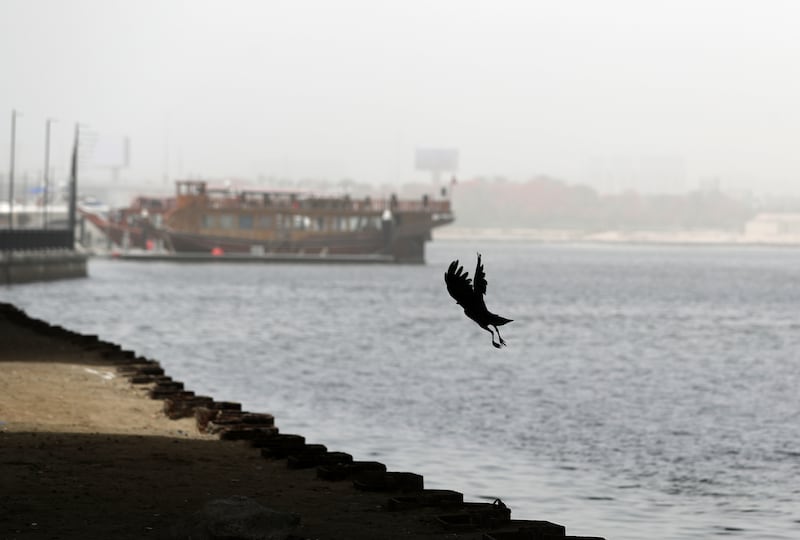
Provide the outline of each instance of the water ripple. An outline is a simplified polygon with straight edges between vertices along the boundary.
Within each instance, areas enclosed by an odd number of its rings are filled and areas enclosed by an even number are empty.
[[[427,486],[462,490],[470,498],[503,499],[518,518],[546,519],[567,524],[570,534],[599,535],[622,540],[647,537],[681,540],[713,536],[797,539],[800,492],[794,484],[800,473],[800,337],[798,317],[800,252],[785,249],[586,246],[503,243],[433,242],[426,266],[179,265],[91,261],[89,280],[38,284],[3,289],[2,297],[47,320],[108,339],[162,361],[170,373],[194,390],[275,414],[279,428],[354,454],[424,474]],[[443,287],[441,273],[452,258],[466,259],[479,249],[483,254],[489,281],[488,306],[516,321],[503,329],[509,348],[495,352],[486,334],[464,318]]]

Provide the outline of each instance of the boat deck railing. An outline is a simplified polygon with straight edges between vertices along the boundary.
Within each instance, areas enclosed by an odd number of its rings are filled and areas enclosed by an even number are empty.
[[[450,213],[450,200],[375,200],[367,198],[361,199],[317,199],[313,198],[290,200],[232,197],[207,197],[205,203],[209,208],[220,209],[242,210],[251,209],[284,209],[288,211],[304,210],[321,211],[335,211],[367,213],[381,213],[387,210],[394,212],[415,212],[435,214],[445,214]]]

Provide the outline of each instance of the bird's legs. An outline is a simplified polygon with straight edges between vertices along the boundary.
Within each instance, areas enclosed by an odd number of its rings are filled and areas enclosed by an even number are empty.
[[[494,329],[497,333],[497,335],[500,345],[505,346],[506,346],[506,343],[500,335],[499,329],[498,329],[496,325],[492,325],[494,326]]]
[[[495,348],[499,349],[501,345],[497,342],[494,339],[494,332],[488,325],[486,326],[481,326],[481,329],[482,328],[491,334],[492,334],[492,343],[495,347]],[[497,335],[499,336],[500,334],[498,331]],[[497,328],[496,326],[495,329]]]
[[[482,326],[485,330],[489,331],[492,336],[492,345],[496,348],[501,348],[501,344],[502,342],[504,345],[504,343],[501,339],[501,343],[495,341],[494,335],[494,331],[488,326]],[[498,335],[499,337],[499,333],[498,331]]]

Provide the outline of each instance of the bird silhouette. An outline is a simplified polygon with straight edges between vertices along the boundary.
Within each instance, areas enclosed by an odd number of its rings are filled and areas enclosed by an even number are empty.
[[[480,252],[478,253],[477,264],[474,276],[474,282],[459,264],[459,260],[453,260],[444,276],[448,292],[463,309],[466,316],[473,320],[482,328],[490,332],[492,336],[492,345],[497,348],[506,345],[499,332],[498,326],[511,322],[511,320],[490,312],[485,305],[484,298],[486,291],[487,283]],[[495,341],[494,332],[497,332],[498,341]]]

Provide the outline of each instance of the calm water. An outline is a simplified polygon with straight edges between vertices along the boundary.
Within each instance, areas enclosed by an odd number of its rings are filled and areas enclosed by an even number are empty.
[[[116,342],[162,362],[170,374],[197,392],[242,402],[249,410],[274,413],[282,432],[295,432],[361,459],[380,459],[393,469],[424,473],[427,486],[461,490],[472,500],[500,497],[512,508],[514,518],[545,519],[565,524],[569,534],[600,535],[616,539],[691,539],[712,537],[800,539],[800,249],[568,246],[511,243],[436,242],[429,245],[427,266],[174,265],[92,261],[88,280],[0,288],[0,297],[27,310],[31,315]],[[477,249],[483,253],[488,279],[488,307],[516,321],[502,328],[509,347],[495,351],[488,334],[466,319],[447,294],[441,276],[452,258],[461,258],[472,271]]]

